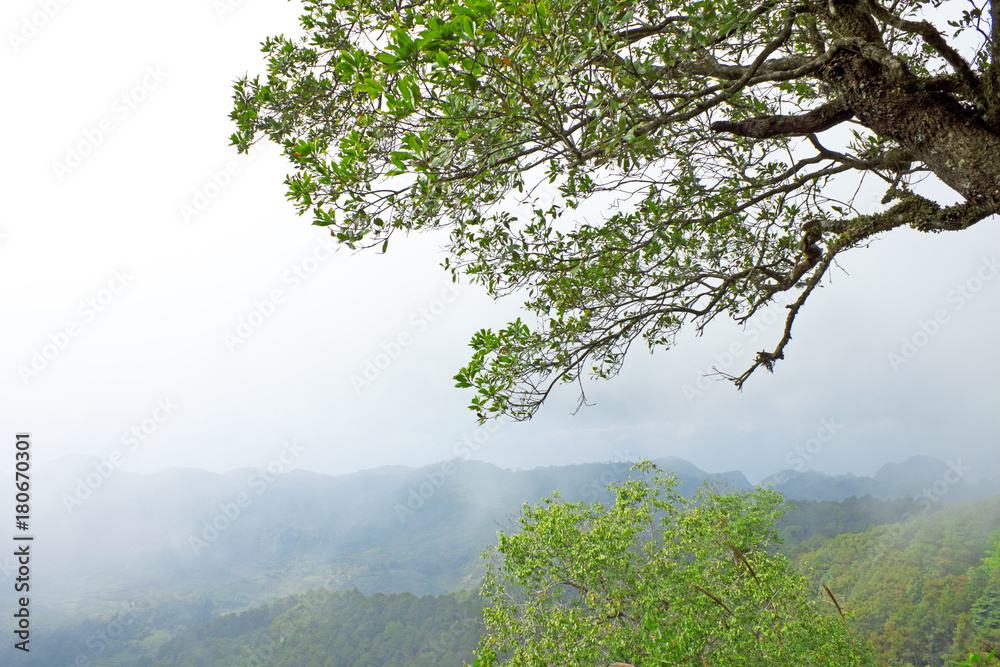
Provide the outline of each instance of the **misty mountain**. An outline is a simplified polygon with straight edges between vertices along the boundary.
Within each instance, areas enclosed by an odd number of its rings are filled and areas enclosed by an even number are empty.
[[[39,537],[35,559],[37,602],[45,618],[57,619],[64,612],[109,611],[136,598],[204,594],[230,610],[314,588],[357,588],[366,593],[385,592],[440,593],[479,586],[482,548],[494,542],[499,528],[506,527],[525,502],[536,502],[556,491],[569,501],[597,501],[605,496],[605,485],[628,474],[629,463],[600,463],[510,471],[477,461],[455,460],[417,469],[394,465],[336,477],[298,470],[241,469],[222,474],[192,469],[172,469],[150,474],[131,473],[95,458],[73,456],[45,465],[35,473],[32,529]],[[663,467],[677,467],[683,493],[691,493],[713,476],[681,460],[663,460]],[[741,473],[728,473],[715,483],[744,488],[751,486]],[[0,583],[14,575],[14,558],[0,559]]]
[[[959,460],[944,461],[930,456],[915,456],[901,463],[887,463],[878,470],[873,477],[847,475],[829,475],[815,471],[782,470],[761,480],[760,485],[770,485],[791,500],[826,500],[841,501],[852,496],[859,497],[867,495],[884,500],[906,497],[912,497],[925,506],[944,502],[967,501],[986,497],[1000,492],[1000,483],[994,479],[980,479],[974,483],[965,480],[974,471]]]
[[[564,500],[592,502],[606,498],[605,485],[628,475],[628,463],[596,463],[513,471],[476,461],[456,460],[419,468],[389,466],[337,477],[299,470],[242,469],[220,474],[192,469],[173,469],[150,474],[131,473],[94,458],[70,457],[40,468],[36,473],[33,530],[37,536],[32,585],[40,623],[57,623],[79,614],[110,611],[148,597],[205,596],[222,611],[238,609],[319,587],[390,593],[436,594],[477,587],[482,572],[481,553],[523,508],[557,491]],[[775,486],[790,498],[825,499],[867,494],[881,498],[918,491],[945,467],[912,461],[885,467],[875,479],[798,473]],[[706,481],[718,488],[748,489],[752,486],[742,472],[711,474],[680,458],[656,460],[657,466],[677,473],[682,494],[691,495]],[[989,491],[960,481],[947,487],[948,501]],[[15,575],[12,556],[0,560],[0,585]]]

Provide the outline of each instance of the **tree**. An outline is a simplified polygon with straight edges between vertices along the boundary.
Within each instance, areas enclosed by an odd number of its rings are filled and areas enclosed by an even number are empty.
[[[804,581],[774,549],[777,534],[771,523],[780,512],[781,495],[766,489],[720,495],[705,490],[688,502],[673,489],[677,482],[644,463],[637,466],[642,476],[611,486],[613,499],[607,506],[563,503],[556,496],[535,507],[526,506],[515,533],[501,534],[497,547],[490,552],[483,592],[489,602],[484,614],[487,630],[477,650],[476,667],[487,667],[501,660],[508,665],[639,665],[773,667],[808,665],[877,665],[873,650],[867,641],[853,637],[840,615],[823,612]]]
[[[783,358],[796,315],[840,255],[902,225],[926,232],[961,231],[1000,211],[1000,44],[996,1],[945,4],[940,0],[804,0],[305,0],[304,39],[270,38],[263,45],[268,57],[268,75],[236,82],[233,143],[243,152],[263,136],[281,145],[295,170],[286,181],[294,205],[351,247],[386,247],[393,232],[444,229],[449,233],[447,268],[485,286],[494,298],[516,293],[537,322],[531,329],[519,319],[500,331],[482,330],[472,338],[473,357],[456,377],[459,386],[477,389],[470,407],[481,415],[529,419],[557,384],[616,374],[633,341],[669,347],[684,323],[701,329],[720,314],[743,323],[780,297],[787,305],[786,325],[771,349],[761,350],[744,374],[728,377],[740,388],[754,370]],[[882,181],[883,205],[866,211],[850,196],[865,176]],[[962,201],[945,206],[919,193],[927,175],[952,187]]]

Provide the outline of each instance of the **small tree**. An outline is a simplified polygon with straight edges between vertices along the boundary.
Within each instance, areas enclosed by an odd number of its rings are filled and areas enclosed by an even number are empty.
[[[687,502],[674,490],[676,481],[643,462],[635,467],[642,477],[612,485],[613,500],[608,506],[561,503],[555,495],[536,507],[526,506],[517,532],[501,535],[497,546],[486,554],[489,558],[483,592],[489,603],[483,614],[488,631],[479,645],[475,667],[498,664],[532,666],[609,665],[716,667],[798,667],[810,665],[878,665],[867,642],[852,637],[842,617],[822,611],[804,581],[774,549],[777,538],[772,522],[781,511],[779,493],[763,489],[719,495],[705,489]]]

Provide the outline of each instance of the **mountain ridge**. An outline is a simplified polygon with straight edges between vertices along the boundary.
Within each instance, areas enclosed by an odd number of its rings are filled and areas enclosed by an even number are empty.
[[[357,588],[364,592],[434,594],[475,587],[482,572],[481,549],[495,542],[498,529],[511,524],[525,503],[535,503],[557,491],[567,502],[596,502],[608,499],[607,484],[627,475],[630,464],[624,461],[541,467],[525,471],[507,470],[485,462],[458,458],[424,467],[390,466],[338,476],[293,469],[280,474],[250,467],[219,473],[193,468],[174,468],[147,474],[128,472],[99,459],[78,456],[51,462],[34,471],[33,528],[48,544],[35,558],[40,573],[38,605],[54,615],[61,608],[81,611],[109,607],[127,600],[138,590],[165,596],[204,594],[233,609],[318,587]],[[947,470],[947,464],[919,460],[911,466],[891,467],[878,483],[872,478],[836,477],[797,472],[776,488],[790,499],[822,501],[845,491],[874,490],[883,496],[908,490],[907,471],[913,469],[913,492],[927,488],[929,470]],[[679,492],[690,497],[705,481],[719,488],[748,489],[753,487],[742,472],[709,473],[682,459],[666,457],[653,461],[662,468],[678,468]],[[947,502],[997,493],[995,488],[958,481],[932,500]],[[0,556],[0,585],[17,569],[11,556]]]

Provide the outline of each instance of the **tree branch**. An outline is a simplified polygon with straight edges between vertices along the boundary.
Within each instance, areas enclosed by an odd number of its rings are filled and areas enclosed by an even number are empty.
[[[791,329],[798,312],[813,290],[819,283],[836,254],[831,252],[821,263],[819,269],[810,278],[807,282],[806,287],[796,300],[788,306],[789,312],[786,318],[785,328],[781,339],[774,349],[770,352],[763,350],[758,353],[754,363],[751,367],[738,377],[721,374],[725,378],[733,382],[737,389],[741,389],[746,380],[752,375],[754,371],[762,365],[771,373],[776,361],[784,358],[783,351],[791,339]]]
[[[747,66],[735,65],[727,65],[702,59],[703,60],[678,63],[673,67],[687,75],[698,76],[707,76],[721,80],[738,80],[746,74]],[[766,61],[757,69],[758,74],[772,74],[792,71],[810,65],[816,58],[803,55],[793,55]]]
[[[997,212],[989,208],[965,203],[943,208],[936,202],[910,192],[897,193],[899,202],[887,211],[866,216],[859,216],[849,220],[829,221],[824,225],[824,232],[833,232],[841,235],[837,242],[831,246],[831,250],[839,251],[877,233],[883,232],[905,225],[921,232],[961,231]]]
[[[833,101],[803,115],[778,115],[764,116],[738,121],[717,121],[711,124],[711,130],[718,132],[725,132],[739,136],[757,138],[770,138],[786,136],[805,136],[823,131],[854,117],[854,112],[839,101]]]
[[[986,123],[996,132],[1000,133],[1000,0],[991,0],[990,4],[991,22],[991,30],[988,68],[984,76],[983,92],[987,106],[985,116]]]
[[[953,47],[948,44],[937,29],[927,21],[914,22],[903,19],[893,14],[883,7],[878,0],[867,0],[867,4],[874,15],[879,19],[899,30],[920,36],[936,52],[950,64],[972,93],[974,101],[980,110],[984,110],[986,105],[980,80],[970,66]]]
[[[783,351],[791,339],[791,329],[798,312],[839,253],[878,233],[906,225],[919,231],[932,232],[962,230],[993,214],[991,210],[968,203],[943,208],[934,202],[918,195],[907,193],[900,202],[887,211],[869,216],[861,216],[825,226],[824,231],[840,232],[840,236],[831,243],[821,261],[815,261],[803,271],[800,264],[793,273],[795,282],[817,263],[818,267],[808,280],[802,294],[790,305],[782,337],[772,351],[763,350],[759,352],[752,366],[738,377],[720,373],[722,377],[732,381],[739,390],[756,369],[763,365],[770,373],[776,361],[784,358]],[[804,229],[806,236],[804,242],[813,239],[813,229]],[[792,286],[793,281],[788,281],[786,289]]]
[[[658,34],[666,28],[671,25],[685,21],[687,17],[683,16],[669,16],[664,18],[661,22],[655,25],[649,25],[625,28],[614,34],[616,41],[622,41],[631,44],[645,38]]]

